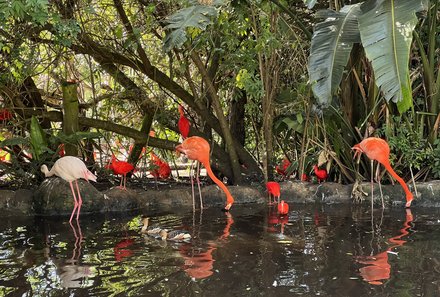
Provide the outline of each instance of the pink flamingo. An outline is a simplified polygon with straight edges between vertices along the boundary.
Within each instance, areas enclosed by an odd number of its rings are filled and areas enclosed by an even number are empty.
[[[48,177],[55,175],[69,182],[71,190],[73,195],[74,201],[74,206],[69,222],[71,222],[74,215],[77,210],[76,220],[78,220],[82,203],[82,200],[77,180],[81,178],[88,181],[90,180],[96,182],[96,176],[91,172],[87,168],[83,161],[76,157],[70,156],[66,156],[57,160],[49,172],[47,165],[41,165],[41,171]],[[72,182],[75,181],[78,197],[76,197],[74,188]]]
[[[209,154],[210,150],[210,146],[208,142],[204,139],[195,135],[184,140],[182,144],[176,146],[176,150],[186,155],[189,159],[198,161],[203,164],[206,169],[207,173],[212,180],[223,190],[225,194],[227,199],[227,203],[224,209],[226,211],[228,211],[234,202],[234,199],[228,189],[214,174],[210,166],[210,158]],[[194,195],[193,196],[193,206],[195,202]],[[201,209],[202,207],[202,198],[201,200]]]

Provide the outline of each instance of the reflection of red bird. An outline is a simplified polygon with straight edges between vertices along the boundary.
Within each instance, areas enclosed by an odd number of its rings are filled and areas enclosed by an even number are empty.
[[[178,128],[184,140],[185,139],[189,136],[188,135],[190,130],[190,124],[189,120],[185,117],[183,108],[180,104],[178,108],[179,109],[180,117],[178,121]]]
[[[359,271],[364,280],[365,281],[373,285],[379,285],[383,284],[383,280],[386,280],[390,278],[391,266],[388,262],[388,253],[392,251],[392,249],[399,246],[403,246],[406,241],[400,238],[409,234],[410,223],[414,220],[410,209],[406,209],[406,219],[402,229],[400,229],[400,234],[396,236],[389,239],[388,241],[394,245],[389,247],[385,251],[372,256],[357,257],[356,262],[368,265],[359,269]]]
[[[171,169],[168,163],[159,158],[159,157],[152,152],[151,153],[151,159],[153,163],[157,168],[151,171],[151,175],[152,174],[154,178],[167,179],[168,179],[171,173]]]
[[[78,158],[71,156],[66,156],[57,160],[49,172],[48,168],[45,164],[41,166],[41,171],[48,177],[55,175],[59,176],[66,181],[70,183],[70,187],[73,195],[74,201],[74,206],[69,222],[71,222],[75,212],[76,210],[77,212],[76,220],[78,220],[82,203],[82,199],[77,181],[77,180],[81,178],[87,180],[91,180],[96,182],[96,176],[91,172],[87,168],[83,161]],[[75,181],[78,197],[76,197],[74,188],[72,182]]]
[[[277,165],[276,168],[277,173],[283,176],[283,178],[286,178],[287,176],[287,170],[291,163],[287,158],[284,158],[281,164],[282,165]]]
[[[269,197],[269,205],[275,204],[279,202],[280,194],[280,187],[279,183],[272,181],[270,181],[266,183],[266,187]],[[272,203],[272,196],[274,201]]]
[[[133,251],[127,248],[132,245],[133,245],[134,241],[133,239],[127,238],[116,244],[114,248],[114,252],[115,260],[118,262],[122,261],[124,257],[125,258],[130,257],[133,253]]]
[[[113,155],[109,165],[105,167],[111,170],[112,170],[114,174],[119,175],[121,175],[121,182],[119,188],[126,190],[126,175],[130,172],[134,170],[134,166],[128,162],[116,160],[118,159]]]
[[[283,199],[278,205],[278,213],[281,215],[286,215],[289,211],[289,206]]]
[[[413,199],[413,195],[410,191],[408,187],[401,177],[394,171],[390,164],[389,158],[390,154],[390,149],[388,143],[384,140],[380,138],[374,137],[369,137],[357,144],[352,147],[355,151],[355,157],[360,154],[365,153],[371,161],[371,167],[373,167],[373,160],[375,160],[382,164],[391,175],[399,182],[403,189],[406,195],[406,207],[410,207]]]
[[[317,177],[319,183],[326,180],[328,176],[326,169],[319,169],[317,165],[314,165],[314,172]]]
[[[228,211],[233,204],[234,200],[227,187],[214,175],[210,166],[210,158],[209,154],[210,150],[210,146],[208,142],[204,139],[195,135],[184,140],[182,144],[176,146],[176,150],[186,155],[189,159],[198,161],[203,164],[206,169],[207,173],[212,180],[223,190],[226,196],[227,202],[224,210]]]

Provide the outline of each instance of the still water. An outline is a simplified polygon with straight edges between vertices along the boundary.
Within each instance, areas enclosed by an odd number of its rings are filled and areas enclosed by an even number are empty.
[[[440,296],[440,210],[416,209],[409,211],[399,208],[382,210],[376,209],[372,215],[368,207],[338,206],[312,206],[292,205],[288,217],[280,218],[269,207],[252,205],[246,206],[234,205],[229,216],[214,207],[194,214],[191,210],[153,211],[146,210],[128,214],[82,215],[79,223],[68,224],[68,218],[8,217],[0,220],[0,296]],[[193,237],[189,243],[166,242],[140,234],[141,218],[148,215],[151,223],[165,228],[189,231]]]

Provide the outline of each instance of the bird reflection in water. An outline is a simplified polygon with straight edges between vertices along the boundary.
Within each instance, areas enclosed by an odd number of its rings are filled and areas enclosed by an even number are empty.
[[[76,221],[76,227],[70,221],[70,225],[72,229],[75,239],[74,247],[71,258],[67,260],[61,260],[56,263],[57,268],[57,272],[61,281],[60,286],[67,288],[73,288],[86,287],[91,286],[91,282],[87,282],[86,279],[93,276],[93,270],[92,266],[86,265],[82,265],[80,261],[83,237],[82,233],[81,228],[78,221]]]
[[[370,256],[360,256],[355,258],[357,263],[368,265],[359,269],[360,274],[363,278],[363,280],[373,285],[382,285],[384,281],[390,278],[391,266],[388,261],[388,254],[394,254],[393,249],[397,247],[402,246],[407,242],[401,238],[409,234],[409,230],[411,227],[411,223],[413,220],[413,216],[410,209],[408,207],[406,210],[406,218],[402,229],[400,229],[400,234],[387,240],[392,245],[383,252]]]
[[[228,212],[226,212],[226,225],[221,236],[219,236],[216,240],[212,240],[207,242],[207,247],[203,252],[202,249],[195,249],[192,244],[183,244],[179,247],[179,251],[180,255],[184,258],[184,264],[183,269],[188,276],[195,280],[198,279],[203,279],[209,277],[213,274],[213,267],[214,261],[213,252],[219,248],[220,248],[220,243],[224,243],[230,235],[230,229],[234,222],[232,215]]]

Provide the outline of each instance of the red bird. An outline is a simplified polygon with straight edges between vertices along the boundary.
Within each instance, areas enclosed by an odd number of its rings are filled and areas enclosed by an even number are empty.
[[[206,169],[207,173],[212,180],[223,190],[226,196],[227,203],[224,210],[228,212],[234,202],[234,199],[225,184],[216,177],[212,171],[210,164],[210,146],[208,142],[204,139],[197,136],[193,136],[185,139],[180,145],[176,146],[176,150],[186,155],[189,159],[198,161],[203,164]],[[195,201],[194,194],[193,197],[193,205]]]
[[[269,197],[269,205],[275,204],[279,202],[280,194],[280,187],[279,183],[272,181],[266,183],[266,187]],[[274,200],[272,203],[272,196]]]
[[[151,175],[152,174],[154,178],[167,179],[168,179],[171,173],[171,169],[168,163],[162,160],[156,155],[152,152],[151,153],[151,159],[153,163],[157,168],[151,171]]]
[[[121,182],[119,188],[126,190],[126,174],[134,170],[134,166],[128,162],[116,160],[118,159],[113,155],[112,154],[112,158],[110,164],[105,167],[113,171],[113,173],[117,175],[121,175]]]
[[[180,117],[178,121],[178,128],[183,138],[184,139],[186,139],[188,137],[190,129],[190,124],[189,120],[185,117],[183,108],[180,104],[178,108],[179,109]]]
[[[301,177],[301,181],[309,181],[309,178],[304,172]]]
[[[287,170],[291,163],[287,158],[284,158],[281,164],[276,166],[276,172],[281,175],[285,178],[288,177],[287,174]]]
[[[60,157],[64,157],[65,156],[65,152],[64,145],[62,142],[58,147],[58,151],[59,149],[58,153]]]
[[[326,180],[328,176],[326,169],[319,169],[317,165],[314,165],[314,172],[317,177],[319,183]]]
[[[280,200],[282,201],[278,204],[278,213],[281,215],[286,215],[289,211],[289,206],[284,200]]]
[[[11,112],[7,109],[0,109],[0,121],[6,121],[12,119],[13,116]]]
[[[390,154],[390,149],[388,143],[384,140],[380,138],[374,137],[370,137],[365,139],[361,142],[353,146],[352,149],[355,150],[355,157],[360,154],[365,153],[371,161],[371,168],[373,168],[373,159],[382,164],[391,175],[399,182],[403,189],[406,195],[406,203],[405,207],[410,207],[413,199],[413,195],[410,191],[408,187],[401,177],[394,171],[390,164],[389,158]],[[382,205],[384,208],[383,199],[382,199]],[[373,178],[370,182],[373,183]],[[373,173],[373,169],[371,170]],[[372,202],[373,205],[373,199]]]

